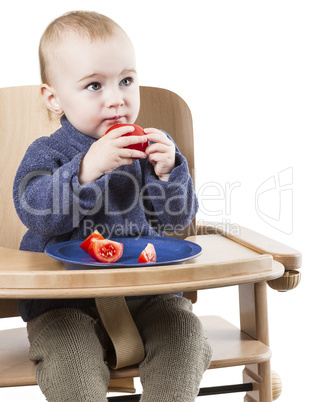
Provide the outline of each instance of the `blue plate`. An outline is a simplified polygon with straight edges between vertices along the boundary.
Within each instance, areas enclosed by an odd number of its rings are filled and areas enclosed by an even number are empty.
[[[158,237],[145,236],[140,238],[126,237],[112,237],[111,240],[123,243],[124,248],[122,257],[114,263],[106,263],[98,262],[93,259],[84,251],[79,247],[83,240],[74,240],[56,244],[45,249],[46,254],[55,259],[62,261],[67,269],[96,269],[121,267],[138,267],[156,265],[166,265],[184,261],[196,257],[202,252],[202,248],[195,243],[186,240]],[[157,261],[154,263],[138,264],[138,259],[141,253],[148,243],[152,243],[156,249]]]

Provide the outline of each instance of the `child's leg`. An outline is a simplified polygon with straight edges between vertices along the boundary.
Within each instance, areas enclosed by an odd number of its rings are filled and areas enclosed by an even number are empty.
[[[146,355],[145,359],[140,365],[140,373],[143,390],[142,402],[191,402],[195,401],[203,374],[210,364],[211,356],[211,349],[204,334],[203,328],[199,320],[192,312],[192,306],[189,300],[172,295],[164,295],[155,297],[143,302],[139,308],[135,307],[137,300],[129,301],[129,307],[133,312],[134,319],[144,342]]]
[[[106,397],[107,389],[110,377],[109,370],[104,362],[104,355],[103,340],[100,334],[98,321],[81,310],[68,308],[49,311],[30,321],[27,326],[30,343],[30,359],[36,362],[36,379],[43,393],[49,402],[84,402],[88,401],[97,402],[103,402],[107,401]]]

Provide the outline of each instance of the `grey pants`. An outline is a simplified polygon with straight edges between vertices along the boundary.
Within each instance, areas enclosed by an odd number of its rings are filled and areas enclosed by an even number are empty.
[[[109,345],[109,339],[101,323],[95,308],[83,309],[62,308],[49,311],[30,321],[27,325],[30,347],[29,358],[36,363],[36,379],[43,393],[49,402],[107,402],[106,395],[110,377],[110,373],[105,361],[105,351]],[[145,346],[145,360],[139,365],[143,394],[140,402],[191,402],[195,401],[201,379],[211,360],[211,349],[205,337],[200,321],[192,312],[192,306],[189,300],[172,295],[162,295],[150,298],[129,300],[128,305]]]

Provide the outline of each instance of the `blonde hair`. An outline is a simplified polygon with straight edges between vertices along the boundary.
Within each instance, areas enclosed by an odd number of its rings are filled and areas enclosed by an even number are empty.
[[[96,39],[105,39],[112,36],[116,30],[120,30],[124,32],[119,25],[109,18],[96,12],[86,11],[71,11],[57,18],[48,25],[41,38],[39,46],[39,56],[41,80],[44,83],[50,84],[50,72],[48,66],[48,55],[52,48],[54,46],[58,44],[66,33],[75,33],[81,36],[87,36],[92,41]]]

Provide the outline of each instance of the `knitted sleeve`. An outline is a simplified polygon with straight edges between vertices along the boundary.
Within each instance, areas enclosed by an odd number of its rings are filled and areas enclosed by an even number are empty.
[[[146,164],[145,171],[145,186],[144,188],[145,212],[148,217],[152,227],[160,226],[161,231],[171,231],[180,230],[186,227],[192,220],[195,216],[198,210],[198,203],[194,188],[192,179],[190,175],[186,158],[180,152],[175,144],[176,149],[175,156],[175,168],[173,169],[167,182],[161,181],[155,175],[152,164]],[[173,139],[168,135],[171,140]]]
[[[54,144],[52,138],[44,137],[35,141],[28,149],[20,165],[15,178],[13,189],[13,196],[16,210],[20,218],[26,227],[41,236],[49,237],[66,233],[73,231],[85,215],[96,210],[99,200],[102,196],[98,186],[92,184],[81,186],[78,181],[79,167],[85,152],[63,152]]]

